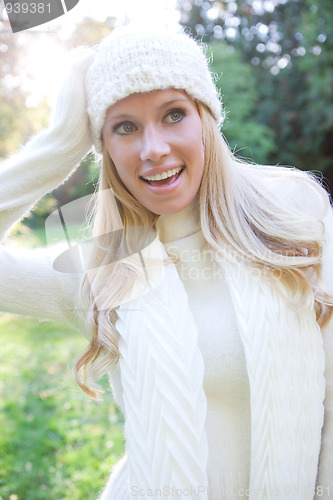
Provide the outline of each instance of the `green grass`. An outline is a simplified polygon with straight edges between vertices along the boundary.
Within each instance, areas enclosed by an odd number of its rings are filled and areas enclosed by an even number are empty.
[[[85,348],[86,342],[75,329],[61,323],[43,322],[29,318],[19,318],[9,315],[1,315],[0,321],[0,500],[94,500],[105,483],[110,469],[124,451],[123,421],[113,402],[106,379],[101,380],[106,391],[99,402],[93,401],[83,394],[72,377],[71,368],[73,361]]]
[[[61,241],[66,241],[66,235],[61,226],[56,225],[54,226],[48,226],[47,233],[44,224],[37,227],[31,228],[22,222],[18,222],[12,229],[10,236],[7,237],[6,243],[10,243],[16,246],[30,247],[52,245]],[[81,242],[84,240],[89,238],[89,230],[84,231],[82,228],[82,224],[73,224],[73,223],[66,226],[67,233],[72,244],[76,242]]]

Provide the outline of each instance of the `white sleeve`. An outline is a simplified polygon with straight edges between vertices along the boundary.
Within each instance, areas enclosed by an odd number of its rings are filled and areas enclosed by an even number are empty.
[[[333,497],[333,316],[329,323],[322,329],[325,354],[325,377],[326,387],[324,404],[325,408],[324,424],[322,432],[322,441],[317,481],[316,499]],[[323,282],[325,290],[329,293],[333,295],[333,212],[331,206],[324,219],[326,234],[326,243],[323,254]]]
[[[73,322],[74,314],[74,301],[78,287],[77,276],[58,272],[54,270],[51,256],[51,250],[47,248],[33,249],[11,247],[0,243],[0,311],[4,311],[43,318],[64,320]],[[0,164],[0,241],[9,231],[12,225],[23,217],[39,198],[63,181],[69,175],[74,163],[63,161],[61,174],[51,165],[49,171],[46,165],[45,150],[43,155],[43,144],[47,140],[48,132],[42,132],[34,140],[37,151],[31,152],[31,143],[27,150]],[[58,155],[52,154],[52,161],[56,160]]]
[[[333,296],[333,210],[330,206],[326,215],[323,220],[325,227],[325,235],[326,243],[324,247],[323,254],[323,260],[322,271],[323,281],[324,287],[326,292]]]
[[[84,332],[84,324],[78,314],[76,304],[81,275],[72,273],[61,273],[53,268],[52,248],[42,248],[32,249],[7,247],[3,245],[0,248],[0,311],[29,316],[64,321],[72,324]]]

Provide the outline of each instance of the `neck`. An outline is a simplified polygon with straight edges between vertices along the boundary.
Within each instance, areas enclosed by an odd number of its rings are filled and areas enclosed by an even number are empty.
[[[162,243],[168,243],[188,236],[196,232],[200,229],[199,216],[199,205],[197,196],[189,205],[179,212],[168,215],[160,215],[156,223],[156,228],[159,238]]]

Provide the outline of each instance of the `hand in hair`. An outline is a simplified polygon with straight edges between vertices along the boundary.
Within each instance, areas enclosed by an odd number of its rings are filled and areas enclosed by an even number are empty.
[[[85,76],[87,70],[92,60],[94,53],[93,49],[82,47],[72,51],[70,61],[70,67],[64,77],[59,89],[55,106],[51,115],[48,131],[53,135],[55,140],[64,148],[67,154],[70,153],[73,157],[73,161],[81,161],[82,157],[92,148],[92,142],[90,132],[89,121],[86,109]]]

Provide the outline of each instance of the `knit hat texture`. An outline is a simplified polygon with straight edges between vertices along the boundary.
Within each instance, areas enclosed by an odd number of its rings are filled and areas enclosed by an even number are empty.
[[[200,101],[209,107],[219,126],[223,121],[222,107],[219,93],[214,83],[203,48],[188,35],[164,29],[145,29],[129,25],[117,28],[104,38],[96,48],[96,55],[86,74],[85,80],[87,100],[87,109],[90,120],[91,132],[96,151],[101,153],[102,149],[101,133],[107,109],[116,102],[134,93],[142,93],[160,89],[172,88],[185,90],[189,96]]]

